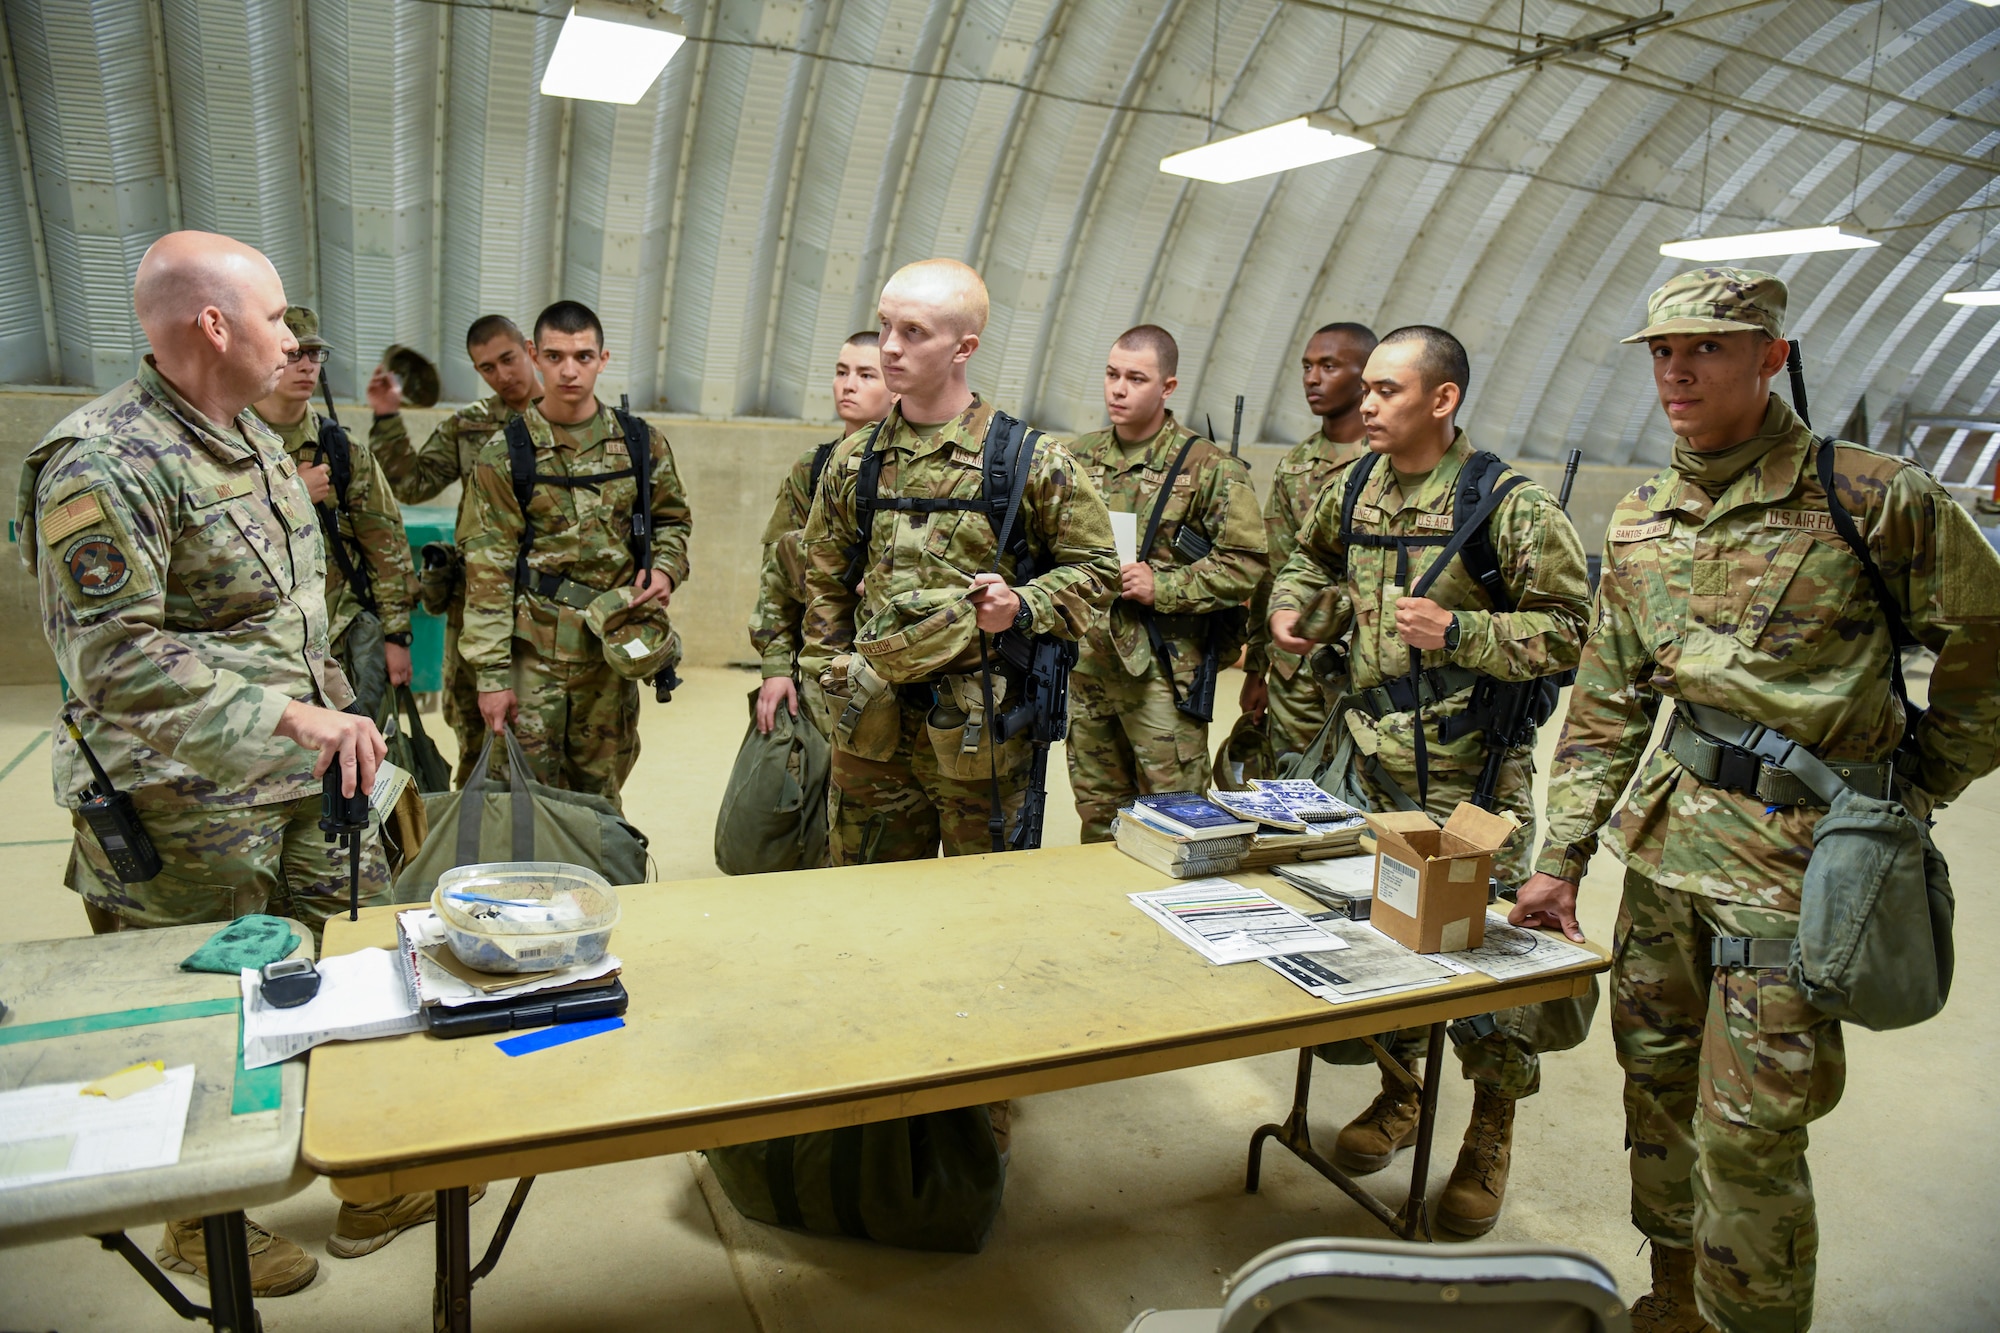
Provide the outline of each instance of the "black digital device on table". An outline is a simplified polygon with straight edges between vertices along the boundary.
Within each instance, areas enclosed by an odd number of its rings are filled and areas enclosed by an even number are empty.
[[[450,1006],[434,1005],[423,1010],[431,1034],[446,1038],[499,1033],[623,1015],[629,1004],[629,996],[619,979],[614,976],[602,984]]]
[[[296,958],[276,961],[265,965],[261,970],[261,993],[265,1003],[280,1008],[292,1008],[305,1004],[317,995],[322,978],[311,960]]]

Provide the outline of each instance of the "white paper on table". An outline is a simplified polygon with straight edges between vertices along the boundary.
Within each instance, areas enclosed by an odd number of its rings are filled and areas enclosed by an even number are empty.
[[[262,996],[260,972],[247,968],[240,973],[244,1002],[244,1064],[254,1069],[286,1060],[326,1041],[363,1039],[419,1031],[424,1027],[416,1000],[405,983],[397,953],[381,948],[369,948],[321,959],[316,965],[322,981],[314,999],[289,1009],[266,1004]]]
[[[432,908],[418,908],[398,913],[399,938],[404,954],[402,962],[406,984],[413,984],[419,1004],[451,1008],[467,1004],[508,999],[606,976],[622,967],[619,957],[608,954],[594,963],[558,970],[545,977],[498,992],[483,991],[453,975],[425,954],[424,949],[449,947],[444,929]]]
[[[1263,893],[1222,878],[1206,878],[1127,896],[1134,904],[1211,962],[1224,965],[1294,953],[1336,951],[1348,948],[1347,941],[1322,929],[1295,910]]]
[[[1112,510],[1110,516],[1116,554],[1121,565],[1138,563],[1138,517],[1135,513]]]
[[[1332,1003],[1375,998],[1447,982],[1469,970],[1452,964],[1446,956],[1415,954],[1364,922],[1330,919],[1317,922],[1317,927],[1342,939],[1349,949],[1335,956],[1300,959],[1265,959],[1266,964],[1313,994]]]
[[[1484,941],[1479,948],[1429,956],[1454,968],[1482,973],[1496,980],[1512,980],[1594,961],[1596,956],[1559,935],[1512,925],[1501,915],[1488,910]]]
[[[174,1165],[179,1160],[194,1080],[193,1065],[166,1068],[162,1082],[119,1099],[81,1095],[84,1082],[33,1086],[0,1094],[0,1190],[84,1177]]]

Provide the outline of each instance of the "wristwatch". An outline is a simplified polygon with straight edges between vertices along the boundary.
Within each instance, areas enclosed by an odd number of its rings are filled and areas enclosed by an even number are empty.
[[[1459,645],[1461,634],[1461,626],[1458,618],[1454,612],[1442,638],[1446,652],[1455,653]]]
[[[1014,630],[1024,634],[1031,633],[1033,624],[1033,611],[1030,605],[1023,598],[1010,627]]]
[[[412,640],[412,632],[405,631],[401,632],[385,633],[383,637],[387,643],[407,648],[411,646]]]

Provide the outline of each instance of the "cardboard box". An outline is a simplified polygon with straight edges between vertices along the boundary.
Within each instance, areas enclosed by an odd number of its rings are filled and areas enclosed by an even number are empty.
[[[1461,801],[1442,829],[1423,811],[1399,811],[1365,816],[1377,842],[1376,877],[1371,924],[1384,934],[1418,953],[1453,952],[1482,945],[1493,855],[1518,829],[1515,819]]]

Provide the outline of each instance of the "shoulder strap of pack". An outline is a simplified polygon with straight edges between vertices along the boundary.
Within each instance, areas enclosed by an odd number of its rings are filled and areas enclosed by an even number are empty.
[[[1012,553],[1016,563],[1015,579],[1024,582],[1034,574],[1033,558],[1025,527],[1017,530],[1016,523],[1042,432],[1027,429],[1023,423],[1002,412],[995,412],[983,444],[982,479],[983,496],[996,539],[993,571],[997,573],[1002,555]]]
[[[816,447],[811,464],[808,491],[809,500],[816,495],[823,475],[835,449],[840,442],[836,440],[823,443]]]
[[[856,540],[848,549],[848,564],[843,580],[844,586],[851,589],[860,581],[866,566],[878,496],[882,457],[875,448],[887,418],[875,424],[863,446],[857,471],[855,496]]]
[[[1493,514],[1508,495],[1529,481],[1525,475],[1510,472],[1496,483],[1468,510],[1461,502],[1463,497],[1455,497],[1453,534],[1424,574],[1410,586],[1410,596],[1422,597],[1455,557],[1459,556],[1475,538],[1484,533]],[[1511,603],[1506,599],[1503,587],[1496,605],[1506,608]],[[1498,580],[1497,559],[1494,565],[1494,578]],[[1468,460],[1469,468],[1474,460]]]
[[[1817,473],[1831,519],[1842,540],[1859,561],[1886,619],[1891,643],[1890,664],[1892,684],[1905,713],[1904,747],[1913,746],[1918,714],[1910,705],[1901,663],[1901,649],[1920,643],[1908,628],[1902,611],[1855,521],[1838,496],[1836,484],[1836,442],[1829,437],[1816,437]]]
[[[1342,551],[1338,576],[1345,579],[1347,552],[1354,542],[1353,520],[1360,496],[1374,470],[1379,456],[1371,451],[1364,453],[1347,468],[1346,487],[1342,500],[1339,533]]]
[[[535,448],[532,436],[523,417],[517,414],[507,420],[505,430],[511,487],[521,513],[522,528],[518,545],[515,576],[517,594],[527,584],[528,558],[534,537],[530,505],[535,482]]]
[[[1474,527],[1459,553],[1467,569],[1498,611],[1512,611],[1512,603],[1501,572],[1497,553],[1491,541],[1490,518],[1496,507],[1486,509],[1486,518],[1474,525],[1471,521],[1492,494],[1507,465],[1496,455],[1487,450],[1473,453],[1462,470],[1454,498],[1454,536],[1461,527]],[[1511,491],[1525,480],[1516,473],[1506,484]],[[1441,558],[1432,568],[1441,573],[1445,562]]]
[[[635,496],[631,519],[631,545],[636,571],[650,570],[652,563],[652,517],[650,427],[637,415],[628,411],[622,403],[613,412],[625,441],[635,483]]]

